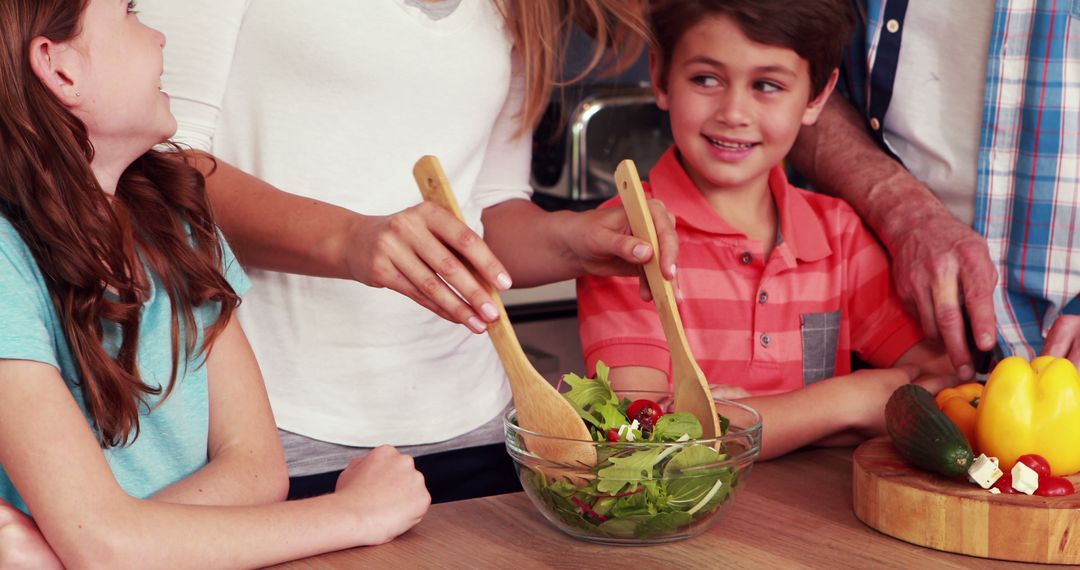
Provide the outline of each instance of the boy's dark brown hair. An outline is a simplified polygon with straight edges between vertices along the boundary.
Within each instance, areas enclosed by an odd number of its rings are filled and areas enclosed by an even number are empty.
[[[854,15],[850,0],[650,0],[650,25],[654,40],[654,48],[661,63],[661,80],[665,85],[672,55],[679,41],[688,30],[707,18],[728,17],[754,42],[791,49],[809,63],[812,99],[826,87],[830,74],[838,66],[854,27]]]

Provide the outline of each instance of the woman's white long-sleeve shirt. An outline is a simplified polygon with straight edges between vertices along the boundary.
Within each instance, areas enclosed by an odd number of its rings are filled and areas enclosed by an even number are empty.
[[[523,80],[512,64],[511,42],[496,8],[488,0],[464,0],[449,17],[433,21],[403,0],[184,0],[141,0],[142,20],[167,34],[164,84],[180,126],[175,140],[209,152],[285,191],[322,200],[371,216],[394,213],[421,201],[411,173],[416,159],[429,154],[440,158],[469,225],[479,232],[482,208],[510,199],[529,198],[530,137],[513,138],[523,97]],[[504,373],[488,338],[445,321],[400,294],[347,281],[250,270],[254,285],[240,309],[240,319],[259,359],[279,428],[321,440],[355,446],[422,444],[451,439],[485,423],[501,411],[510,397]]]

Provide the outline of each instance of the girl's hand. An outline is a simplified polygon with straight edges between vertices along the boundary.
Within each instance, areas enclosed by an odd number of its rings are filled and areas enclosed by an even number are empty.
[[[642,266],[656,254],[648,244],[633,236],[628,219],[622,207],[611,207],[592,210],[576,215],[566,238],[566,245],[572,256],[579,260],[585,273],[599,276],[639,274],[640,278],[640,293],[643,300],[652,299]],[[663,276],[672,282],[677,299],[682,300],[675,279],[679,244],[674,217],[659,200],[649,199],[648,203],[656,231],[659,248],[659,263]]]
[[[373,545],[386,543],[409,529],[419,522],[428,509],[431,499],[424,483],[423,475],[415,469],[412,457],[402,454],[391,446],[380,446],[367,455],[354,459],[338,478],[335,495],[345,499],[357,518],[365,544]]]
[[[37,570],[62,570],[63,566],[43,536],[33,520],[6,502],[0,500],[0,570],[32,569]]]
[[[509,289],[512,283],[508,273],[480,236],[445,209],[428,202],[424,202],[390,216],[359,216],[353,225],[348,241],[347,263],[353,279],[373,287],[388,288],[403,294],[445,319],[466,325],[476,333],[485,332],[487,323],[497,319],[498,312],[485,287],[490,284],[501,290]],[[478,271],[475,276],[467,267],[466,262]]]

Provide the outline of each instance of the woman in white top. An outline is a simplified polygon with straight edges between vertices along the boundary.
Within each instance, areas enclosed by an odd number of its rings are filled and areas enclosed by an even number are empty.
[[[632,236],[620,211],[546,213],[528,201],[532,133],[561,65],[562,40],[576,19],[597,38],[598,50],[618,45],[625,60],[637,56],[644,33],[644,0],[581,0],[563,3],[528,0],[323,0],[315,4],[283,0],[141,0],[142,17],[168,35],[164,83],[180,125],[176,140],[213,155],[219,162],[206,182],[218,220],[255,284],[239,313],[261,364],[293,478],[292,498],[331,491],[338,471],[369,448],[388,442],[417,457],[436,502],[520,488],[501,443],[500,416],[510,398],[502,366],[483,330],[496,315],[490,299],[457,258],[466,258],[498,289],[541,284],[585,274],[633,273],[654,252]],[[439,156],[466,219],[467,227],[442,210],[422,204],[410,171],[423,154]],[[672,279],[677,245],[668,216],[656,206],[663,267]]]

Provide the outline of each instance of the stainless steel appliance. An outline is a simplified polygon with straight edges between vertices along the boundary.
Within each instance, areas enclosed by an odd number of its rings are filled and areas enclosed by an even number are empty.
[[[535,190],[534,201],[549,210],[563,209],[582,210],[592,208],[616,194],[613,172],[620,161],[629,158],[634,160],[639,171],[645,175],[672,142],[667,114],[656,107],[652,89],[646,85],[592,85],[585,89],[576,101],[569,95],[554,99],[535,133],[532,169],[532,183]]]

